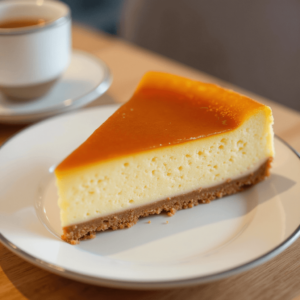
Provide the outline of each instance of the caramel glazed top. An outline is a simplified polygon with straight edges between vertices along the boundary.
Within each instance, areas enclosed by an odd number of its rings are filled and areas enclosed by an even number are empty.
[[[143,77],[131,99],[121,107],[89,137],[86,141],[65,159],[55,170],[62,171],[136,153],[187,142],[195,139],[199,139],[233,130],[239,126],[258,110],[263,110],[265,106],[244,96],[211,84],[204,83],[165,73],[155,72],[148,72]]]

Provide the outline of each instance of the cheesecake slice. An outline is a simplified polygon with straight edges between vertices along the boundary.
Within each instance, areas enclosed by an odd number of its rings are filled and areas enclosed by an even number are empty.
[[[157,72],[148,72],[142,79],[131,99],[122,106],[83,143],[58,165],[55,171],[59,196],[59,203],[63,232],[62,239],[73,244],[77,244],[80,239],[94,238],[96,231],[103,231],[109,229],[120,229],[134,225],[139,218],[164,211],[171,215],[182,208],[190,208],[201,203],[207,203],[214,199],[233,194],[259,182],[269,175],[270,163],[274,155],[273,136],[273,116],[270,108],[246,97],[212,84],[203,83],[169,74]]]

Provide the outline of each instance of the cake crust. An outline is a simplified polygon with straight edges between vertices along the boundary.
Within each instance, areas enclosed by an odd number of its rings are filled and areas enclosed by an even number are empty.
[[[97,231],[104,231],[110,229],[115,230],[120,229],[129,228],[136,224],[139,218],[155,214],[159,214],[164,211],[170,216],[174,215],[177,210],[192,208],[192,207],[202,203],[208,203],[212,200],[243,191],[249,187],[258,183],[269,176],[269,171],[273,158],[269,158],[266,162],[261,165],[256,171],[246,176],[233,180],[228,179],[225,183],[209,188],[200,188],[191,192],[162,200],[149,204],[141,206],[121,212],[97,218],[90,221],[64,227],[63,232],[62,239],[71,244],[78,244],[80,240],[90,239],[94,238]]]

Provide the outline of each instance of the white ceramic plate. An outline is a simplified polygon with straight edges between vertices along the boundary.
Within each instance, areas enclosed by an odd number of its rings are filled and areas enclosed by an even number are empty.
[[[17,102],[8,100],[4,95],[0,93],[0,122],[7,123],[27,123],[32,122],[61,113],[66,112],[84,106],[101,96],[110,86],[112,79],[111,74],[106,64],[98,58],[86,52],[75,50],[77,51],[73,51],[71,61],[69,66],[55,86],[51,90],[49,93],[42,97],[31,101],[23,102]]]
[[[55,165],[80,144],[104,121],[119,107],[115,105],[89,109],[49,119],[32,126],[11,138],[0,150],[0,239],[6,247],[29,262],[60,275],[89,283],[115,287],[132,288],[169,288],[186,286],[218,279],[247,270],[269,260],[285,249],[299,236],[300,208],[299,193],[300,164],[298,155],[283,142],[276,138],[276,158],[273,164],[272,174],[269,179],[244,192],[189,209],[177,212],[175,216],[170,218],[164,214],[141,219],[136,225],[129,229],[99,233],[94,240],[83,241],[79,245],[73,246],[61,241],[59,215],[53,170]]]

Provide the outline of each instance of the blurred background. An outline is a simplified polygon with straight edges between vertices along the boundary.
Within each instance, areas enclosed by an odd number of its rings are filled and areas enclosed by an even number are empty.
[[[73,20],[93,27],[106,32],[110,34],[117,35],[119,30],[121,14],[124,0],[63,0],[63,2],[67,4],[71,7],[72,15]]]
[[[74,20],[96,28],[110,34],[117,35],[133,43],[215,76],[290,107],[300,111],[300,1],[294,0],[262,0],[258,1],[236,0],[184,0],[63,0],[71,7]]]

